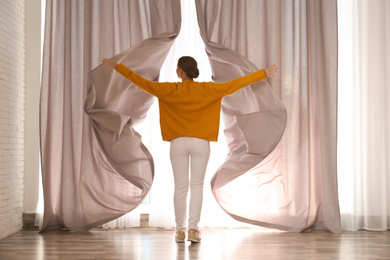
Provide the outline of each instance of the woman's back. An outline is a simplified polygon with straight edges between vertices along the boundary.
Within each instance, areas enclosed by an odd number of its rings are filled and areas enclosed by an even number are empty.
[[[138,87],[152,95],[156,96],[159,100],[161,133],[164,141],[168,141],[175,138],[184,136],[195,137],[212,141],[217,141],[218,138],[221,104],[222,97],[230,94],[252,83],[267,77],[263,69],[246,76],[235,79],[229,82],[220,83],[208,82],[198,82],[188,79],[176,83],[166,82],[156,82],[147,80],[122,64],[118,64],[116,70]]]

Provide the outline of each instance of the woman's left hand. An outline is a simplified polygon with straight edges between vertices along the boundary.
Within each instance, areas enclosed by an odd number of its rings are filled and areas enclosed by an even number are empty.
[[[273,65],[271,66],[266,69],[265,70],[265,71],[267,78],[272,77],[274,77],[278,70],[278,66],[277,68],[276,65]]]
[[[117,63],[109,59],[103,58],[101,61],[106,65],[104,66],[111,68],[116,69],[118,65]]]

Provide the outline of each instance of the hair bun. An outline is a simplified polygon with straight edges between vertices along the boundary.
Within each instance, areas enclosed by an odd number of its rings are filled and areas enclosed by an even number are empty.
[[[198,68],[193,68],[195,69],[191,69],[190,73],[189,71],[189,76],[192,78],[197,78],[199,76],[199,72]]]

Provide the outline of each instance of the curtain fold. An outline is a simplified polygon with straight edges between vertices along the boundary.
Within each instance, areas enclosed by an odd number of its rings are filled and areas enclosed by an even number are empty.
[[[337,37],[337,16],[336,1],[225,1],[196,0],[198,20],[201,34],[205,43],[215,81],[227,81],[276,63],[281,70],[277,77],[253,85],[223,99],[222,110],[229,156],[213,177],[211,184],[214,196],[222,208],[235,219],[248,223],[290,231],[299,232],[311,229],[322,229],[337,233],[341,231],[337,192],[336,165]]]
[[[41,146],[42,176],[44,196],[44,215],[41,231],[52,229],[84,230],[92,228],[123,215],[138,206],[143,200],[150,189],[153,180],[154,168],[152,157],[141,141],[141,137],[132,127],[142,121],[153,101],[153,97],[141,91],[127,81],[115,75],[116,71],[99,66],[101,58],[114,56],[113,60],[124,63],[143,76],[152,80],[158,80],[159,71],[172,43],[180,29],[180,0],[152,1],[65,1],[47,0],[41,98]]]

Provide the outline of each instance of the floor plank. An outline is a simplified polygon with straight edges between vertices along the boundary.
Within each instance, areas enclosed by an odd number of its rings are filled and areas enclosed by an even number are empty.
[[[136,229],[110,230],[95,229],[88,232],[74,233],[63,231],[53,231],[39,234],[35,231],[20,231],[0,241],[0,260],[27,259],[36,260],[47,259],[133,259],[137,260],[170,259],[182,260],[189,259],[210,259],[215,260],[244,259],[265,259],[269,260],[290,259],[367,259],[371,260],[380,259],[390,259],[390,232],[370,232],[366,231],[352,232],[345,232],[341,234],[333,234],[326,232],[309,232],[300,234],[260,229],[208,229],[202,230],[202,242],[197,244],[186,243],[178,245],[174,240],[174,230],[146,229]]]

